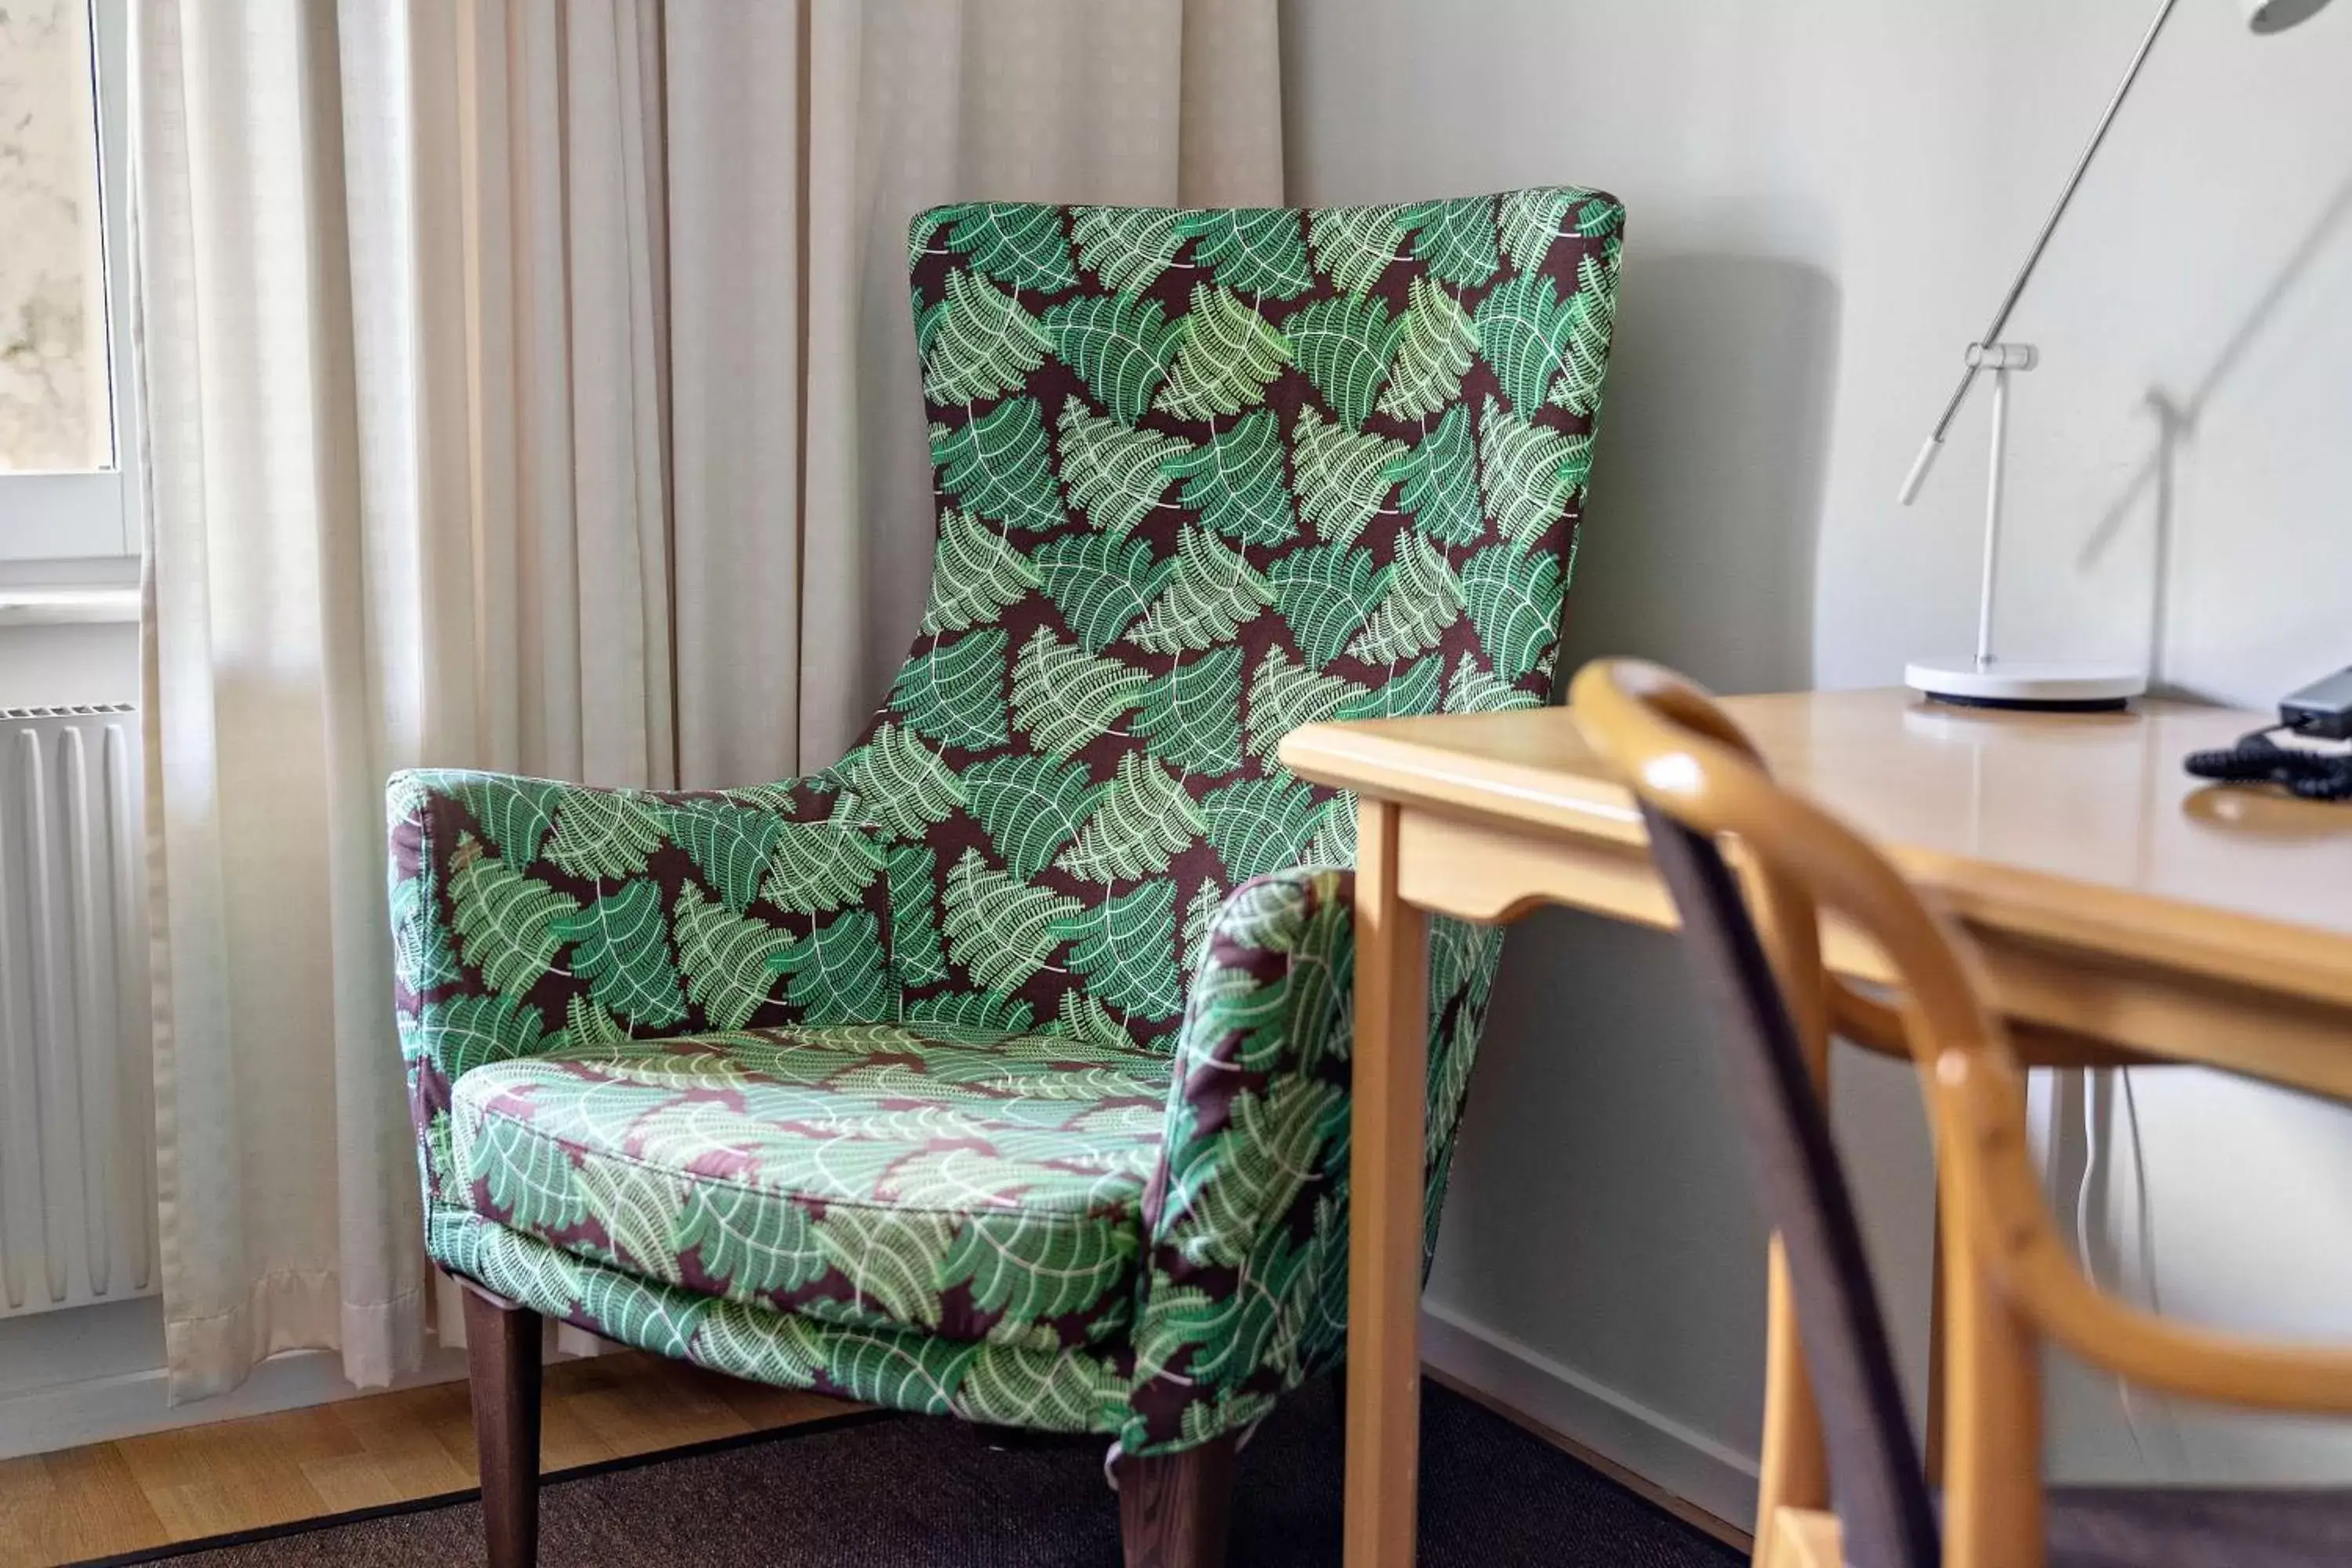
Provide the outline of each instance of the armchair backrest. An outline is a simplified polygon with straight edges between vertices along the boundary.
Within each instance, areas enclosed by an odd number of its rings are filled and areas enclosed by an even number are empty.
[[[891,832],[891,962],[908,1018],[983,1028],[1044,1028],[1168,1042],[1212,913],[1241,881],[1295,864],[1353,862],[1354,802],[1294,778],[1275,759],[1280,737],[1307,721],[1533,705],[1547,700],[1613,317],[1622,209],[1595,192],[1558,188],[1411,205],[1194,211],[971,203],[925,212],[909,229],[911,290],[940,506],[932,590],[920,636],[866,737],[828,775]]]

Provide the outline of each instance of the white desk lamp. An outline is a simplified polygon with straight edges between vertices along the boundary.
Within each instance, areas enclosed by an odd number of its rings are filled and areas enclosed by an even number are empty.
[[[2003,504],[2010,377],[2034,367],[2039,354],[2032,345],[2001,342],[2001,332],[2179,0],[2164,0],[1988,330],[1966,350],[1964,374],[1904,482],[1899,500],[1906,507],[1915,500],[1962,404],[1980,371],[1991,371],[1994,386],[1977,647],[1973,657],[1920,660],[1906,666],[1906,684],[1937,700],[1969,706],[2067,710],[2117,710],[2146,689],[2147,674],[2137,667],[2088,662],[2028,663],[2001,660],[1992,651],[1996,574]],[[2323,9],[2329,0],[2238,0],[2253,32],[2269,35],[2295,26]]]

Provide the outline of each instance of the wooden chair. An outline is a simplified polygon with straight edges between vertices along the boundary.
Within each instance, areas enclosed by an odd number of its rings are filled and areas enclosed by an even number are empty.
[[[1579,673],[1570,705],[1587,738],[1622,768],[1643,809],[1656,858],[1723,1021],[1726,1056],[1775,1229],[1775,1317],[1794,1307],[1794,1335],[1777,1337],[1768,1385],[1766,1508],[1758,1521],[1759,1561],[1783,1568],[1839,1560],[1861,1568],[2313,1568],[2352,1562],[2352,1490],[2233,1491],[2182,1488],[2046,1489],[2042,1479],[2041,1348],[2046,1340],[2141,1385],[2203,1400],[2281,1411],[2352,1415],[2352,1349],[2277,1344],[2173,1322],[2109,1296],[2083,1273],[2048,1215],[2026,1140],[2022,1077],[2002,1026],[1986,1008],[1968,944],[1877,852],[1836,820],[1773,784],[1737,726],[1696,687],[1653,665],[1607,660]],[[1919,1070],[1939,1148],[1941,1201],[1951,1240],[1945,1268],[1945,1477],[1939,1547],[1932,1497],[1903,1405],[1853,1208],[1827,1126],[1822,1047],[1831,1027],[1906,1041]],[[1817,921],[1823,913],[1850,922],[1878,942],[1901,980],[1896,1009],[1854,992],[1821,967]],[[1811,1474],[1800,1443],[1817,1409],[1828,1475]],[[1795,1505],[1834,1492],[1837,1531]],[[1736,843],[1745,889],[1717,845]]]

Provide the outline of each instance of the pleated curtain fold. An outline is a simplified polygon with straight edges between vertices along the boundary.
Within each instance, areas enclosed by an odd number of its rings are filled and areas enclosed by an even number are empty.
[[[830,762],[869,710],[921,611],[932,502],[904,279],[906,218],[928,204],[963,197],[1215,204],[1280,200],[1276,0],[139,0],[134,20],[136,331],[146,434],[144,698],[165,1327],[173,1398],[223,1392],[278,1351],[337,1348],[352,1383],[381,1385],[420,1365],[434,1321],[391,994],[381,795],[387,772],[409,764],[491,767],[604,784],[712,786],[782,777]]]

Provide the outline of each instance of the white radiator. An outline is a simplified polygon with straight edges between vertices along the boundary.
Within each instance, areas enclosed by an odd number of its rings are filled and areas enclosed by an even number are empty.
[[[143,889],[139,714],[132,707],[0,710],[0,1319],[153,1293],[156,1282],[153,1125]]]

